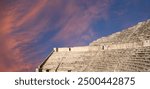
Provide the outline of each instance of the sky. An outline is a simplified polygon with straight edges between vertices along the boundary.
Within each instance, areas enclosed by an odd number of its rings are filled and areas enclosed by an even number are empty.
[[[132,26],[139,22],[144,21],[150,19],[150,0],[0,0],[0,72],[26,72],[35,71],[35,69],[48,55],[54,47],[62,47],[83,46],[87,45],[91,42],[101,37],[109,35],[115,32],[117,32]]]

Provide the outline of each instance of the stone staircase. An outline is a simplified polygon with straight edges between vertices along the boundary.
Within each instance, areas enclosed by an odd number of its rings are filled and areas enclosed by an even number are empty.
[[[80,71],[82,67],[86,65],[88,61],[87,61],[91,54],[89,53],[91,52],[54,52],[54,53],[45,64],[43,68],[44,69],[49,69],[49,71],[57,71],[53,69],[56,69],[59,64],[58,72],[59,71],[69,71],[67,70],[76,71]],[[51,70],[52,69],[54,70]]]
[[[146,71],[144,72],[149,71],[150,71],[150,47],[141,47],[143,48],[136,49],[135,48],[132,56],[131,54],[131,58],[130,58],[126,60],[125,60],[123,64],[121,64],[120,70],[123,71],[127,71],[138,72],[142,71],[142,72]]]
[[[44,64],[43,68],[45,71],[49,71],[68,72],[66,71],[73,72],[109,72],[107,71],[112,72],[118,71],[116,72],[123,71],[133,72],[146,71],[150,71],[150,47],[141,47],[143,48],[134,49],[136,48],[128,49],[118,49],[101,51],[89,52],[54,52],[53,54],[45,64]]]

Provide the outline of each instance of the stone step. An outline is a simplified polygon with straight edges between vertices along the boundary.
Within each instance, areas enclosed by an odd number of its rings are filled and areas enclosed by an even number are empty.
[[[131,64],[128,63],[123,65],[126,66],[130,69],[131,68],[137,71],[147,71],[145,70],[149,69],[149,67],[141,65],[135,64],[129,63]]]
[[[132,72],[136,72],[140,71],[137,67],[133,66],[125,65],[121,65],[123,66],[119,68],[120,71],[124,71],[127,72],[125,71]],[[142,71],[143,71],[143,70],[142,69]]]

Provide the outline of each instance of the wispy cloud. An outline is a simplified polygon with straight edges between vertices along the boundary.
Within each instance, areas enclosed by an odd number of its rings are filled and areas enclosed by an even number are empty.
[[[5,11],[1,11],[2,13],[1,12],[0,29],[0,50],[1,48],[0,55],[0,71],[24,71],[31,70],[33,66],[27,62],[27,59],[23,56],[25,55],[24,52],[21,47],[17,47],[28,43],[32,43],[32,40],[43,30],[41,30],[46,24],[46,22],[41,21],[41,22],[36,25],[38,26],[32,26],[28,27],[30,28],[30,31],[21,31],[19,30],[24,29],[22,25],[26,25],[29,26],[28,23],[30,23],[30,21],[34,21],[33,20],[40,12],[44,6],[46,4],[47,0],[40,0],[34,5],[33,6],[29,12],[25,13],[26,14],[19,19],[18,20],[17,16],[21,16],[22,14],[22,12],[19,12],[19,10],[24,8],[24,9],[26,8],[21,6],[24,4],[28,4],[27,3],[23,3],[15,2],[12,4],[11,5],[13,6],[5,6]],[[18,33],[13,33],[16,32],[19,31]]]
[[[87,34],[84,34],[90,30],[93,34],[95,32],[92,32],[94,30],[91,30],[91,23],[95,20],[98,19],[103,19],[107,18],[108,10],[110,3],[110,1],[108,0],[103,0],[99,1],[99,0],[98,1],[96,0],[93,4],[89,5],[88,5],[87,1],[83,1],[81,5],[76,2],[69,2],[65,8],[65,14],[64,12],[65,16],[63,17],[67,16],[69,18],[63,19],[65,18],[60,18],[64,20],[65,20],[63,24],[63,25],[60,30],[57,34],[53,39],[53,40],[58,41],[63,40],[64,42],[74,40],[81,39],[78,41],[81,41],[81,43],[86,36],[83,36]],[[87,37],[89,38],[88,40],[91,38]],[[67,42],[66,44],[68,44]]]
[[[24,15],[23,15],[21,19],[17,21],[16,25],[17,27],[24,24],[29,23],[29,21],[31,21],[35,19],[40,13],[46,4],[47,4],[48,0],[41,0],[43,1],[39,0],[38,1],[32,8],[31,6],[30,10]]]

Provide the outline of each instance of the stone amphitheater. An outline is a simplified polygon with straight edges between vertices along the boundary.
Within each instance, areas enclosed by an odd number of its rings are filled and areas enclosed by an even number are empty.
[[[146,20],[148,21],[141,22],[134,26],[129,28],[113,34],[106,37],[103,37],[89,44],[89,46],[76,47],[64,48],[54,48],[52,52],[50,54],[36,69],[37,72],[150,72],[150,20]]]

